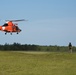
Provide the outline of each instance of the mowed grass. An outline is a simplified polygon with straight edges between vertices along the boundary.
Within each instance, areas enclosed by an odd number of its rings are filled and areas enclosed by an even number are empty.
[[[70,54],[72,53],[59,53],[55,52],[57,53],[53,52],[55,53],[51,52],[53,53],[49,52],[20,52],[0,51],[0,75],[76,75],[76,54],[74,53]]]

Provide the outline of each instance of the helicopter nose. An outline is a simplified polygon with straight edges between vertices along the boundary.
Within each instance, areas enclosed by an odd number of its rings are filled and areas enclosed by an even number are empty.
[[[20,33],[22,31],[20,28]]]

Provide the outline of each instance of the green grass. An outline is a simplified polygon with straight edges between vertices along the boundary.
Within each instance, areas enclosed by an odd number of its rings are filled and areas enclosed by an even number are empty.
[[[43,52],[14,52],[6,51],[8,52],[4,51],[0,51],[0,75],[76,75],[76,54],[74,53],[70,54],[72,53],[59,53],[55,52],[57,53],[53,52],[55,53]]]

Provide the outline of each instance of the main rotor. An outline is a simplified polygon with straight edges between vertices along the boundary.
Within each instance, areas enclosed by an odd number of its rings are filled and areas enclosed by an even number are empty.
[[[0,21],[10,22],[8,21],[15,22],[25,21],[29,21],[24,19],[20,19],[18,20],[2,20]]]
[[[24,21],[28,21],[24,19],[19,19],[21,20],[4,20],[6,21],[17,22]]]

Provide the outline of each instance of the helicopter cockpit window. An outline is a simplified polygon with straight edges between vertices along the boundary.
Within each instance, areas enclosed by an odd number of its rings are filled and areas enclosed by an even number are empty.
[[[6,23],[2,26],[8,26],[8,24]]]

